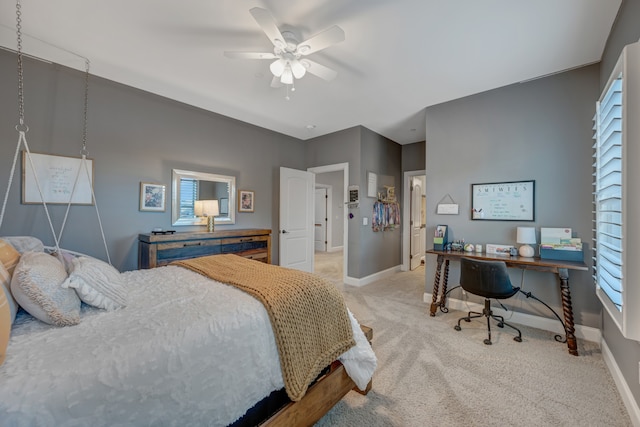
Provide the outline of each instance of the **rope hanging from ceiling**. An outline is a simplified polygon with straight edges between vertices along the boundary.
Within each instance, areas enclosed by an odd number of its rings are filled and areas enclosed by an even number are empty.
[[[59,233],[56,234],[40,181],[36,172],[26,136],[29,128],[25,121],[24,94],[24,70],[22,46],[22,14],[20,0],[17,0],[16,5],[17,64],[18,68],[18,109],[19,123],[14,127],[18,133],[18,139],[6,191],[0,211],[0,229],[3,223],[5,212],[19,154],[23,146],[33,174],[36,186],[54,241],[56,253],[60,254],[60,243],[65,227],[72,202],[77,186],[81,171],[85,171],[86,177],[90,185],[92,199],[95,207],[98,223],[106,254],[107,260],[111,265],[110,257],[99,211],[87,163],[87,138],[89,79],[90,62],[85,57],[84,101],[82,147],[80,152],[81,156],[81,162],[75,177],[62,224]]]

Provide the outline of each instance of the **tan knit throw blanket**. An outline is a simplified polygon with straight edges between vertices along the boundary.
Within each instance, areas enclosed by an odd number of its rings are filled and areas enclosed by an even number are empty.
[[[287,394],[292,401],[298,401],[303,397],[310,383],[318,376],[320,372],[340,355],[355,345],[346,306],[342,295],[335,285],[313,274],[251,260],[232,254],[201,257],[172,263],[192,270],[220,282],[232,285],[250,294],[262,302],[269,314],[279,353],[282,373]]]

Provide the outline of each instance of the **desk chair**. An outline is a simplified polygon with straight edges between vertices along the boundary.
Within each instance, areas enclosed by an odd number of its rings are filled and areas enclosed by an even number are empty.
[[[457,325],[453,328],[458,331],[462,330],[459,323],[463,320],[470,322],[472,318],[487,317],[488,338],[484,340],[484,344],[491,345],[491,336],[490,317],[498,322],[497,326],[502,328],[506,325],[518,332],[518,336],[514,337],[514,341],[521,342],[521,331],[517,328],[505,322],[502,316],[494,315],[491,309],[490,302],[490,298],[499,299],[505,299],[513,296],[520,291],[520,287],[513,287],[510,280],[505,262],[501,261],[490,261],[466,258],[462,257],[460,261],[461,265],[460,285],[465,291],[485,298],[485,306],[482,313],[470,311],[467,316],[459,319]]]

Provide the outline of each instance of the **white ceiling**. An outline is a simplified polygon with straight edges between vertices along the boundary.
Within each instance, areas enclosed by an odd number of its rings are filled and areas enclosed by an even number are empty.
[[[84,61],[71,53],[89,58],[93,74],[304,140],[358,125],[362,125],[401,144],[425,140],[424,108],[439,103],[599,61],[622,0],[304,0],[170,0],[26,0],[22,2],[22,30],[25,34],[23,52],[83,70]],[[311,55],[310,59],[337,70],[339,76],[330,83],[308,74],[297,82],[290,101],[285,101],[285,88],[271,89],[270,61],[227,59],[222,51],[272,51],[272,45],[248,11],[257,6],[269,10],[281,29],[295,29],[304,40],[336,24],[345,31],[346,41]],[[0,45],[16,50],[15,2],[4,0],[0,5]]]

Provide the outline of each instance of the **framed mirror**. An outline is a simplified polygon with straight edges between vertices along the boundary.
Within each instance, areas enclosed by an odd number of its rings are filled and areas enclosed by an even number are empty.
[[[235,224],[235,214],[236,194],[236,184],[234,176],[230,176],[207,173],[173,169],[172,174],[172,225],[176,226],[187,225],[207,225],[206,211],[204,215],[197,202],[208,201],[216,201],[217,211],[215,215],[215,224]]]

